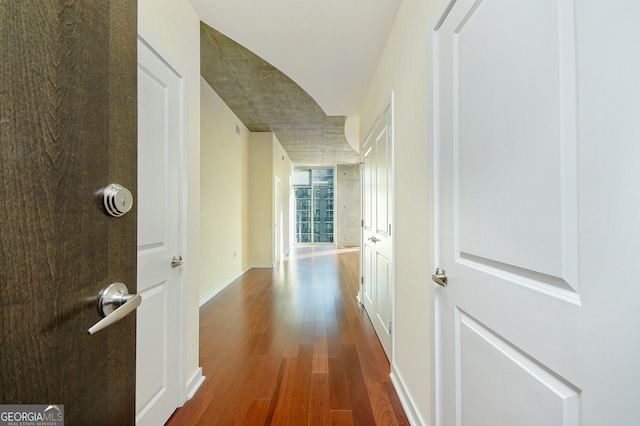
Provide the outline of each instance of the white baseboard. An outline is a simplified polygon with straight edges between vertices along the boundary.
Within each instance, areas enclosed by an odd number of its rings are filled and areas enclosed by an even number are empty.
[[[186,398],[185,402],[189,400],[193,397],[204,381],[206,377],[202,375],[202,368],[200,367],[196,371],[187,384],[186,393]]]
[[[247,268],[235,274],[226,280],[215,288],[207,292],[199,298],[199,307],[201,307],[210,300],[223,290],[229,285],[249,270],[251,268]]]
[[[273,268],[275,264],[271,263],[259,263],[257,264],[252,264],[249,269],[254,268]]]
[[[422,418],[416,410],[413,400],[407,391],[401,375],[397,370],[393,364],[391,370],[390,377],[408,419],[411,425],[426,425]]]

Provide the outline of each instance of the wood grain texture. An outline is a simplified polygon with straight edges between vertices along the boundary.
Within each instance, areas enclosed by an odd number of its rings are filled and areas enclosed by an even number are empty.
[[[100,335],[87,336],[86,329],[100,319],[96,311],[98,291],[114,280],[126,282],[135,292],[136,272],[136,211],[115,223],[103,213],[95,194],[116,176],[135,193],[137,180],[136,145],[136,1],[117,0],[94,3],[50,0],[34,2],[0,1],[0,149],[0,330],[0,403],[64,403],[67,424],[95,424],[95,407],[102,407],[99,420],[108,424],[134,424],[135,411],[135,316],[131,316]]]
[[[400,400],[391,381],[385,381],[384,383],[390,402],[393,407],[393,411],[398,421],[398,425],[405,426],[403,425],[409,426],[410,423],[403,408]]]
[[[354,426],[354,423],[351,411],[331,411],[331,426]]]
[[[381,381],[373,379],[368,379],[366,384],[372,405],[374,407],[373,417],[374,415],[376,425],[397,425],[399,422],[396,416],[388,394],[387,395],[387,390]]]
[[[315,373],[312,375],[311,388],[311,393],[309,411],[309,425],[326,425],[330,424],[330,413],[331,415],[329,396],[329,382],[328,373]]]
[[[196,395],[174,414],[168,422],[169,426],[196,425],[342,425],[409,424],[389,378],[389,364],[365,312],[356,301],[359,277],[359,251],[337,250],[332,246],[298,247],[274,269],[252,269],[201,308],[200,347],[201,363],[206,380]]]
[[[328,373],[328,349],[327,338],[324,336],[314,338],[313,360],[312,373]]]
[[[270,400],[266,399],[255,399],[251,401],[251,404],[241,424],[248,425],[264,425],[269,410],[270,404]]]

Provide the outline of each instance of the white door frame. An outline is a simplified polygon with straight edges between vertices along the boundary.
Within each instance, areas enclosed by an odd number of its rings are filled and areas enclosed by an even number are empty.
[[[279,219],[282,214],[283,201],[282,190],[282,181],[279,177],[274,175],[274,185],[273,192],[274,196],[273,223],[273,263],[274,265],[282,259],[282,221]]]
[[[444,5],[436,16],[439,17],[433,28],[432,47],[432,78],[431,83],[432,95],[431,99],[432,117],[431,157],[432,161],[430,175],[432,187],[430,203],[431,209],[430,233],[431,257],[430,270],[434,270],[435,266],[440,264],[440,258],[439,231],[440,227],[439,208],[440,192],[439,177],[440,173],[439,160],[440,154],[438,141],[440,136],[438,113],[438,101],[440,97],[438,67],[438,44],[439,30],[448,12],[453,5],[454,0]],[[433,361],[432,370],[434,379],[432,386],[432,408],[431,421],[437,426],[442,426],[442,364],[440,346],[442,325],[440,320],[441,316],[442,304],[441,299],[436,293],[433,298],[433,346],[432,351]]]
[[[179,67],[174,59],[163,49],[158,41],[147,31],[139,25],[138,30],[138,40],[145,45],[168,65],[180,79],[182,87],[182,97],[180,101],[180,110],[182,111],[180,119],[180,131],[178,167],[178,176],[179,204],[178,208],[179,226],[178,248],[180,253],[186,253],[187,241],[187,222],[186,218],[187,204],[186,141],[187,137],[186,120],[186,106],[187,83],[184,77],[186,73]],[[187,333],[187,315],[185,303],[186,297],[186,284],[188,280],[189,266],[188,259],[184,259],[184,263],[180,268],[178,283],[179,287],[179,298],[177,302],[179,307],[178,350],[179,367],[178,374],[179,387],[178,391],[180,407],[187,401],[189,389],[185,372],[185,337]]]
[[[364,297],[363,290],[363,281],[364,273],[363,269],[364,261],[364,204],[364,159],[366,151],[368,147],[366,143],[385,115],[388,111],[390,115],[391,132],[390,137],[391,150],[389,160],[391,164],[390,182],[389,183],[391,189],[388,200],[389,206],[389,222],[392,228],[390,233],[391,245],[390,280],[390,288],[389,301],[391,313],[390,312],[392,326],[391,335],[391,352],[388,356],[393,371],[395,348],[395,342],[393,330],[393,324],[395,324],[395,225],[394,218],[395,216],[394,200],[395,154],[395,119],[394,92],[392,91],[386,104],[372,125],[366,137],[364,138],[365,144],[361,146],[360,153],[360,192],[361,210],[360,243],[360,284],[357,296],[358,303],[363,306]]]

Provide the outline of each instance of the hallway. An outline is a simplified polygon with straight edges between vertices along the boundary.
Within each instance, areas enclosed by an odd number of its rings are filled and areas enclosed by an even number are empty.
[[[359,277],[359,250],[355,248],[336,250],[334,246],[298,247],[273,269],[251,269],[200,309],[200,360],[206,380],[194,397],[174,413],[167,425],[304,425],[405,425],[409,424],[389,377],[389,363],[366,314],[356,301]]]

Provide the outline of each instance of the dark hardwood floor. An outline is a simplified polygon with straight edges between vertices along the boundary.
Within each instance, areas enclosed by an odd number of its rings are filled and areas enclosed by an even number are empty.
[[[390,366],[365,311],[357,303],[359,272],[359,249],[336,250],[334,246],[298,247],[274,269],[251,269],[200,309],[200,360],[206,380],[193,398],[175,412],[167,424],[171,426],[195,425],[410,425],[389,378]]]

